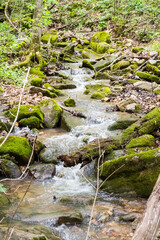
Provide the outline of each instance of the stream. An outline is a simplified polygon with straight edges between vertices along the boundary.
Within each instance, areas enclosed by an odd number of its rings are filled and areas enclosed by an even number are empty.
[[[15,221],[20,221],[22,225],[28,223],[40,223],[50,228],[64,240],[85,240],[95,192],[96,178],[94,171],[94,162],[81,169],[79,165],[65,169],[61,163],[56,166],[56,174],[51,180],[41,181],[33,181],[22,203],[15,216]],[[82,63],[65,63],[65,70],[60,71],[72,77],[73,81],[77,88],[69,90],[63,90],[65,96],[59,97],[55,100],[61,103],[68,97],[74,98],[76,102],[76,106],[74,110],[84,113],[88,119],[81,119],[81,124],[71,129],[71,133],[61,129],[41,129],[39,135],[39,140],[43,141],[46,147],[51,149],[51,154],[58,155],[71,153],[86,143],[98,138],[104,138],[109,136],[116,135],[119,131],[108,131],[107,127],[115,121],[121,113],[113,112],[106,112],[106,106],[110,103],[104,103],[98,100],[93,100],[87,95],[83,94],[86,84],[102,83],[100,80],[94,81],[89,78],[94,72],[91,70],[80,67]],[[110,240],[114,239],[119,240],[127,240],[131,239],[136,226],[145,206],[146,200],[142,199],[126,198],[118,197],[113,194],[108,194],[100,189],[94,209],[89,239],[94,240]],[[15,194],[11,198],[12,203],[11,208],[3,211],[10,217],[17,203],[22,197],[28,185],[28,180],[24,180],[19,183],[11,182],[12,189],[19,187]],[[109,85],[108,80],[103,80],[103,84]],[[21,134],[17,129],[15,135]],[[70,218],[69,222],[63,219]]]

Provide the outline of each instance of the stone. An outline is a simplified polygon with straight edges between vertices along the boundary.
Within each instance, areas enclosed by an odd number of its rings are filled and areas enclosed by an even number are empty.
[[[51,148],[44,148],[44,149],[40,151],[39,158],[42,163],[51,163],[56,164],[58,163],[57,156],[55,154],[55,149]]]
[[[83,58],[88,59],[98,59],[102,57],[102,54],[99,54],[95,52],[90,49],[84,48],[82,52],[82,54]]]
[[[139,105],[135,103],[130,103],[132,104],[128,104],[126,107],[125,111],[129,113],[135,113],[140,111],[141,110],[142,110],[140,106]]]
[[[160,86],[158,86],[158,87],[154,89],[154,93],[157,95],[160,94]]]
[[[137,104],[137,102],[136,98],[131,97],[126,99],[125,99],[121,101],[117,104],[119,110],[123,112],[124,110],[125,112],[128,105],[133,103]]]
[[[57,41],[58,37],[56,34],[44,33],[46,34],[43,34],[42,38],[41,36],[41,41],[46,44],[47,44],[50,39],[50,42],[53,46],[56,41]]]
[[[68,107],[75,107],[76,105],[76,103],[74,99],[70,98],[69,98],[64,101],[64,105]]]
[[[130,115],[127,115],[120,117],[117,121],[108,127],[108,130],[114,130],[121,129],[125,129],[135,122],[139,119],[139,117],[133,116],[133,117]]]
[[[134,138],[126,145],[126,149],[138,147],[150,147],[155,146],[156,142],[155,144],[155,140],[153,136],[148,134],[146,134],[139,137],[135,138]]]
[[[120,70],[126,68],[130,65],[130,62],[128,61],[120,61],[116,63],[111,66],[111,70]]]
[[[132,222],[136,220],[138,217],[139,219],[139,214],[137,213],[129,213],[124,215],[123,214],[120,218],[120,221],[128,222]]]
[[[13,136],[9,136],[5,143],[0,148],[0,155],[9,154],[10,156],[14,156],[16,161],[17,161],[19,165],[27,164],[29,159],[31,155],[32,149],[30,145],[28,140],[26,138],[22,137]],[[0,139],[0,142],[1,144],[4,139],[4,137]]]
[[[21,172],[18,166],[13,162],[9,160],[6,159],[2,160],[2,161],[0,165],[0,168],[5,176],[11,178],[17,178],[21,176]]]
[[[93,50],[97,53],[102,54],[106,52],[107,52],[107,51],[109,48],[109,44],[108,44],[105,42],[95,43],[97,42],[91,42],[90,45]]]
[[[135,46],[137,47],[133,47],[132,50],[133,53],[138,53],[144,50],[144,48],[139,46]]]
[[[41,122],[39,118],[35,117],[30,117],[28,118],[24,118],[19,121],[19,126],[22,127],[27,127],[27,125],[30,129],[35,128],[39,129],[40,128],[40,124]]]
[[[140,81],[133,83],[133,84],[136,89],[138,89],[143,90],[151,92],[156,88],[158,87],[158,84],[154,82],[152,83],[144,81]]]
[[[63,112],[61,119],[60,127],[66,130],[67,131],[71,131],[72,129],[73,128],[77,126],[83,125],[85,124],[85,120],[82,118],[74,116],[71,113],[64,111]]]
[[[76,88],[76,85],[75,84],[71,84],[68,83],[64,84],[57,84],[53,85],[55,89],[62,89],[60,90],[65,89],[72,89]]]
[[[39,70],[41,69],[37,69],[31,68],[30,70],[30,74],[34,75],[35,76],[42,77],[40,78],[45,78],[45,77],[44,73]]]
[[[33,86],[42,87],[43,79],[41,78],[31,77],[30,82],[31,85]]]
[[[158,76],[154,75],[144,72],[136,72],[136,75],[141,78],[147,81],[152,82],[160,83],[160,78]]]
[[[48,83],[45,83],[44,86],[44,88],[57,95],[58,96],[63,96],[64,95],[60,90],[56,89]]]
[[[52,99],[47,99],[49,100],[44,100],[39,103],[40,108],[42,111],[44,115],[44,125],[48,128],[53,128],[57,126],[59,122],[62,111],[62,109],[61,109],[56,101]]]
[[[94,68],[92,64],[86,59],[85,58],[82,62],[82,67],[83,67],[90,68],[88,69],[94,70]]]
[[[108,32],[102,31],[100,32],[98,32],[94,33],[93,37],[91,38],[91,42],[98,42],[96,43],[103,42],[110,43],[111,42],[110,38],[110,34]]]
[[[74,225],[81,224],[83,220],[82,215],[82,214],[78,212],[74,212],[76,213],[73,213],[69,215],[59,216],[57,220],[56,225],[60,225],[64,224],[70,226]]]
[[[98,61],[94,66],[95,70],[98,71],[111,64],[117,57],[117,55],[115,54],[111,54],[113,55],[107,55],[107,56],[103,61],[103,59]]]
[[[56,94],[51,92],[47,89],[44,89],[39,87],[31,86],[29,89],[29,93],[31,93],[32,94],[41,92],[43,95],[44,96],[48,96],[46,97],[54,98],[58,96]]]
[[[29,169],[29,174],[35,178],[35,179],[44,180],[50,179],[53,178],[56,172],[56,170],[55,165],[50,163],[51,164],[35,164],[30,166]]]

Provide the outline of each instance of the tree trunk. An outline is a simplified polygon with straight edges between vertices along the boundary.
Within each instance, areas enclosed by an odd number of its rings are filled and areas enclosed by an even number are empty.
[[[160,174],[158,178],[158,179],[150,196],[147,202],[147,204],[146,209],[144,213],[141,221],[138,225],[133,237],[132,240],[155,240],[158,227],[159,227],[160,219]]]

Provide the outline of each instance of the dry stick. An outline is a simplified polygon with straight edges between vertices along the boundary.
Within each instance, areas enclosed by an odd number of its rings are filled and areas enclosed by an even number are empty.
[[[86,119],[87,117],[82,113],[68,109],[63,106],[60,104],[59,105],[63,110],[68,112],[72,114],[72,115],[77,117],[84,118]]]
[[[99,70],[99,72],[101,72],[112,66],[116,61],[121,59],[121,61],[124,57],[125,59],[125,56],[122,56],[120,53],[117,58],[110,64]]]
[[[32,177],[26,190],[24,194],[16,208],[10,221],[9,226],[6,233],[4,240],[8,240],[8,236],[11,226],[13,220],[17,211],[25,197],[28,191],[32,181],[33,177]]]
[[[18,117],[19,112],[21,104],[21,102],[25,86],[27,82],[29,73],[30,72],[30,68],[29,66],[27,73],[26,78],[24,82],[20,97],[18,107],[16,116],[12,125],[9,132],[8,133],[5,138],[0,145],[0,149],[4,143],[5,143],[13,129]]]
[[[17,31],[19,31],[16,27],[15,25],[14,27],[14,25],[8,16],[7,13],[8,6],[10,1],[8,1],[5,7],[5,8],[4,12],[6,17],[10,24],[13,28],[14,29]]]

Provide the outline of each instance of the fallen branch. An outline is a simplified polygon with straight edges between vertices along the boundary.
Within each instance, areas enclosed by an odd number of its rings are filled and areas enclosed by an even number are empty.
[[[157,58],[159,54],[160,53],[156,53],[152,58],[149,58],[141,65],[134,71],[134,73],[140,70],[143,71],[145,67],[149,60],[153,60]]]
[[[101,72],[109,68],[116,62],[119,60],[121,60],[127,57],[121,55],[120,53],[117,58],[110,64],[99,70],[99,72]]]
[[[87,117],[82,113],[68,109],[69,108],[66,108],[63,106],[59,104],[59,105],[63,110],[68,112],[72,114],[74,116],[86,119]]]
[[[18,32],[19,32],[19,31],[15,25],[14,27],[14,25],[7,14],[8,6],[10,1],[9,0],[6,4],[4,11],[6,19],[8,20],[10,24],[13,28],[15,30]]]

